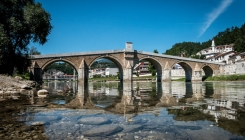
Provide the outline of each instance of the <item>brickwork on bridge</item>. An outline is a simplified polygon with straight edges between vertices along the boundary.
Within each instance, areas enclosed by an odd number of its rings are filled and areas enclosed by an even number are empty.
[[[166,81],[171,80],[171,70],[175,64],[180,64],[185,71],[186,79],[188,81],[198,81],[202,80],[202,70],[204,71],[206,76],[218,75],[220,72],[220,67],[224,63],[219,63],[208,61],[188,58],[159,54],[140,51],[130,49],[126,49],[122,50],[116,50],[96,52],[66,54],[44,55],[37,55],[31,56],[32,66],[30,67],[30,71],[32,75],[33,80],[37,81],[42,80],[42,71],[49,65],[53,63],[58,61],[62,61],[66,62],[70,64],[75,68],[78,73],[78,80],[86,82],[88,79],[89,69],[92,64],[97,60],[101,58],[105,58],[110,60],[114,62],[118,66],[121,77],[120,79],[124,81],[132,81],[132,74],[134,66],[142,60],[146,60],[155,66],[157,73],[157,81]]]

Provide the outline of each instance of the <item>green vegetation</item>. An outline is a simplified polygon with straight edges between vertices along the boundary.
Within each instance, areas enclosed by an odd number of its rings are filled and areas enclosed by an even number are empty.
[[[209,77],[204,81],[234,81],[245,80],[245,75],[227,75],[225,76],[215,76]]]
[[[186,78],[180,78],[178,79],[172,79],[172,81],[186,81]]]
[[[107,67],[112,68],[117,68],[118,66],[113,62],[107,59],[100,59],[96,61],[91,65],[90,69],[101,68],[109,68]]]
[[[234,46],[234,50],[238,52],[244,52],[245,50],[245,24],[244,24],[240,27],[242,28],[234,27],[228,28],[224,31],[223,32],[219,32],[213,39],[215,40],[215,44],[218,45],[235,44]],[[203,49],[207,48],[211,46],[212,40],[208,40],[208,41],[200,43],[201,42],[187,42],[177,43],[172,46],[172,48],[166,51],[165,54],[179,56],[182,54],[186,57],[190,57],[199,59],[203,59],[203,56],[198,57],[197,55],[196,57],[196,53]]]
[[[47,70],[53,69],[61,71],[65,73],[66,74],[72,75],[74,71],[74,70],[73,66],[67,63],[63,62],[58,62],[54,63],[48,66],[44,69],[45,73]]]
[[[118,81],[119,80],[117,76],[111,76],[109,77],[101,77],[89,78],[89,81]]]
[[[14,76],[12,77],[19,76],[26,80],[29,80],[30,78],[29,72],[27,72],[20,74],[17,72],[12,75]]]
[[[30,64],[30,60],[28,60],[29,54],[28,44],[32,41],[43,45],[43,44],[47,42],[47,37],[50,33],[52,27],[50,22],[51,18],[50,14],[43,9],[41,4],[37,2],[37,3],[33,0],[0,0],[0,18],[1,16],[0,25],[0,73],[3,74],[13,75],[14,69],[16,69],[20,73],[26,72]]]

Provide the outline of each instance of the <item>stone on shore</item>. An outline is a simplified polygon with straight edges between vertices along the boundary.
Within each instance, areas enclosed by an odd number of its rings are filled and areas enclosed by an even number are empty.
[[[123,128],[119,126],[115,125],[103,125],[101,126],[92,128],[92,129],[85,131],[83,133],[84,136],[99,136],[101,137],[113,134],[121,131]]]
[[[49,92],[47,90],[43,89],[39,90],[37,93],[38,97],[46,97]]]

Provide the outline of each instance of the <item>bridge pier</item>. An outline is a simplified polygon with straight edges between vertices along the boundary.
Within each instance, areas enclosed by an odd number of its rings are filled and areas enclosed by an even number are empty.
[[[132,81],[132,68],[125,68],[123,71],[123,81]]]
[[[33,65],[32,66],[29,70],[30,74],[30,80],[36,81],[37,82],[41,82],[42,80],[42,70],[36,62],[34,61]]]
[[[88,68],[86,64],[85,63],[84,58],[81,63],[77,72],[78,72],[78,81],[85,82],[85,83],[88,82],[88,77],[89,73],[88,72]]]
[[[162,75],[162,81],[171,81],[171,70],[163,70]]]
[[[192,76],[191,81],[202,81],[202,71],[201,70],[199,71],[194,71]]]

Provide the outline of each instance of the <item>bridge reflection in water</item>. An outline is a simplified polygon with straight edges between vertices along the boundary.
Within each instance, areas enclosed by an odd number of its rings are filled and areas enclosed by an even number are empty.
[[[133,118],[139,114],[150,111],[153,111],[157,117],[158,112],[154,112],[154,108],[163,107],[167,109],[169,114],[173,114],[175,115],[174,119],[179,120],[191,121],[202,120],[208,120],[212,121],[216,124],[231,130],[229,131],[235,131],[229,125],[233,123],[237,125],[240,126],[245,122],[236,123],[239,118],[238,113],[242,112],[237,110],[244,110],[245,96],[244,90],[245,86],[244,82],[163,82],[159,83],[153,82],[102,82],[97,82],[86,83],[80,82],[78,83],[74,83],[74,88],[77,88],[77,94],[75,94],[73,99],[67,101],[66,107],[75,108],[100,108],[115,113],[124,114],[126,121],[133,121]],[[225,124],[223,119],[227,119]],[[219,119],[223,120],[219,123]]]
[[[90,105],[96,105],[105,108],[109,106],[119,107],[123,105],[131,106],[129,110],[135,110],[133,106],[147,107],[151,106],[179,108],[183,108],[192,106],[195,107],[199,107],[203,105],[207,105],[207,109],[212,109],[216,110],[219,108],[226,108],[232,110],[244,106],[244,96],[245,98],[244,88],[243,84],[238,82],[234,83],[202,82],[163,82],[159,83],[153,82],[122,82],[124,83],[117,82],[113,82],[85,83],[81,82],[77,83],[75,82],[72,84],[63,83],[64,86],[72,87],[73,92],[75,93],[77,88],[76,100],[79,100],[80,104],[76,107],[82,107],[87,104]],[[52,92],[54,92],[58,90],[62,90],[62,84],[56,81],[56,82],[45,84],[54,88]],[[123,109],[116,109],[117,112]],[[121,99],[120,101],[117,99]]]

